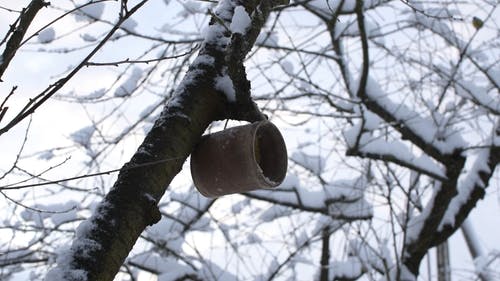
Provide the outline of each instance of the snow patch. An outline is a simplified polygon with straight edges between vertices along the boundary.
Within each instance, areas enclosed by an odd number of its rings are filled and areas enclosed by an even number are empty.
[[[417,24],[428,29],[442,37],[449,44],[461,50],[462,50],[468,45],[463,40],[458,37],[458,33],[451,29],[447,23],[450,21],[443,21],[438,18],[441,17],[452,17],[449,12],[453,10],[445,9],[425,9],[425,13],[413,13],[409,16],[408,21],[411,25],[411,23]]]
[[[183,230],[183,225],[180,223],[173,220],[169,219],[162,218],[159,222],[148,228],[146,230],[147,235],[152,239],[165,242],[171,239],[176,239],[180,234]]]
[[[285,60],[280,63],[280,64],[284,72],[289,75],[293,75],[294,73],[294,67],[293,65],[290,61],[286,60]]]
[[[227,281],[231,281],[238,280],[240,279],[236,276],[232,274],[225,268],[221,268],[216,264],[208,260],[204,260],[203,265],[203,267],[197,272],[200,280],[208,280]]]
[[[298,179],[288,176],[289,180],[284,180],[285,186],[270,190],[258,190],[249,192],[258,197],[263,197],[284,204],[300,205],[310,209],[327,210],[329,215],[340,218],[357,218],[363,219],[373,217],[373,207],[368,201],[364,199],[364,192],[367,186],[366,181],[361,177],[354,179],[340,181],[326,186],[319,190],[312,190],[298,187]],[[263,213],[261,219],[271,220],[286,215],[288,211],[283,207],[271,207]]]
[[[373,215],[373,207],[364,197],[353,202],[337,202],[330,204],[328,210],[329,215],[336,217],[342,218],[353,219],[362,219],[371,218]]]
[[[193,231],[209,232],[214,230],[212,226],[211,225],[211,221],[212,221],[209,217],[205,216],[203,216],[195,222],[191,227],[190,229]]]
[[[215,58],[209,55],[203,54],[201,55],[200,55],[193,61],[192,66],[193,67],[195,67],[203,65],[211,66],[215,64]]]
[[[64,223],[73,221],[77,219],[78,217],[76,208],[74,208],[66,212],[57,213],[53,214],[50,218],[54,225],[60,225]]]
[[[375,139],[368,139],[362,137],[363,143],[360,143],[359,151],[363,154],[371,154],[378,155],[383,158],[393,159],[404,165],[425,171],[429,174],[445,179],[446,179],[446,175],[443,169],[428,156],[426,154],[422,154],[418,157],[413,154],[410,148],[402,142],[398,141],[386,141],[381,138]]]
[[[93,36],[89,34],[85,33],[86,34],[81,35],[81,38],[86,42],[95,42],[97,39]]]
[[[330,268],[331,267],[329,280],[335,280],[342,279],[351,280],[355,280],[363,274],[363,270],[361,262],[355,257],[350,257],[345,261],[335,261],[330,264]]]
[[[45,160],[49,160],[53,158],[55,156],[53,150],[47,150],[45,151],[38,156],[38,159]]]
[[[121,24],[121,28],[125,29],[125,30],[130,32],[134,32],[137,30],[135,29],[138,25],[138,24],[134,19],[130,18],[128,18]]]
[[[287,207],[280,205],[274,205],[270,207],[259,216],[259,220],[266,222],[269,222],[281,217],[289,216],[291,213],[291,209]]]
[[[311,0],[306,3],[307,6],[326,16],[330,16],[339,12],[344,13],[354,13],[356,5],[356,0],[346,0],[342,1],[334,0]],[[363,0],[363,6],[365,10],[369,8],[379,4],[380,0]]]
[[[234,12],[230,26],[230,30],[234,33],[236,33],[245,34],[247,29],[250,27],[251,23],[251,19],[250,17],[243,6],[239,6],[235,7]]]
[[[282,189],[291,189],[300,187],[300,181],[298,177],[298,176],[293,173],[287,173],[287,174],[284,180],[283,181],[277,188]]]
[[[352,148],[356,146],[356,142],[360,133],[361,133],[362,126],[362,122],[358,121],[354,124],[354,125],[348,128],[343,131],[343,135],[347,145],[350,148]]]
[[[71,134],[70,137],[75,143],[79,144],[87,149],[90,148],[90,141],[96,129],[94,125],[90,125],[90,126],[85,127]]]
[[[325,187],[325,191],[327,194],[327,199],[331,201],[345,201],[352,202],[361,199],[364,195],[364,191],[366,187],[366,181],[364,177],[359,177],[358,179],[352,180],[341,180],[329,183],[327,183]]]
[[[367,78],[366,93],[368,97],[382,107],[398,121],[411,130],[415,134],[421,138],[428,144],[433,146],[444,154],[449,154],[456,150],[467,146],[466,141],[462,138],[462,134],[451,126],[445,128],[441,128],[433,121],[436,116],[422,116],[404,104],[393,101],[384,93],[377,82],[370,77]],[[440,123],[445,123],[442,119]],[[354,83],[357,85],[360,83]]]
[[[55,38],[55,36],[56,34],[54,29],[50,27],[39,32],[38,37],[38,41],[43,44],[47,44],[52,42]]]
[[[161,106],[162,102],[158,103],[159,102],[151,104],[145,108],[140,112],[139,117],[140,118],[142,119],[147,117],[151,115],[157,108]]]
[[[184,9],[181,10],[177,15],[177,17],[187,18],[189,16],[197,14],[202,14],[206,13],[206,7],[203,5],[198,1],[187,1],[185,2],[178,2],[182,5]]]
[[[487,71],[487,75],[488,73],[489,78],[493,79],[497,88],[500,87],[500,67],[496,66],[497,67],[491,66]]]
[[[244,208],[250,204],[250,200],[247,198],[244,199],[236,203],[231,206],[231,212],[234,214],[239,214],[242,210]]]
[[[134,91],[137,88],[139,80],[141,79],[142,73],[142,69],[138,67],[134,67],[131,74],[126,81],[123,82],[116,90],[114,94],[115,97],[123,97],[130,96]]]
[[[64,281],[68,280],[81,281],[87,281],[88,279],[87,272],[83,270],[71,269],[71,262],[73,261],[72,254],[72,250],[66,247],[62,247],[56,251],[56,260],[57,266],[49,270],[44,279],[44,281]]]
[[[326,163],[325,159],[319,156],[315,155],[309,155],[305,153],[296,151],[292,154],[291,159],[298,164],[302,166],[313,173],[318,175],[322,173],[324,169]]]
[[[94,100],[102,98],[106,93],[106,89],[105,88],[101,88],[85,96],[80,97],[76,98],[80,101],[83,101]]]
[[[497,112],[500,111],[500,99],[496,98],[492,98],[488,93],[488,89],[486,87],[477,85],[474,81],[470,80],[464,80],[464,81],[456,83],[455,88],[456,94],[467,99],[471,99],[473,102]],[[500,77],[498,81],[500,82]],[[496,85],[500,85],[499,83]],[[500,75],[500,73],[497,74]]]
[[[223,75],[225,76],[220,76],[215,79],[215,89],[223,92],[229,102],[236,102],[236,94],[235,92],[233,83],[231,79],[228,75]]]
[[[99,2],[97,3],[93,3],[79,9],[78,13],[74,13],[75,19],[77,21],[89,21],[95,19],[100,19],[102,16],[104,11],[105,5],[105,3]]]
[[[80,238],[85,236],[91,230],[93,226],[93,223],[89,220],[88,219],[81,222],[76,229],[75,234],[76,238]]]
[[[461,208],[469,199],[471,194],[476,186],[483,188],[486,187],[479,174],[481,172],[491,172],[488,164],[490,153],[490,148],[482,148],[475,153],[468,156],[463,170],[458,179],[457,185],[458,193],[451,201],[439,226],[438,231],[442,230],[444,226],[449,225],[454,226],[455,222],[455,219]]]
[[[246,243],[251,244],[260,244],[262,241],[260,237],[255,233],[252,232],[248,234],[246,238]]]

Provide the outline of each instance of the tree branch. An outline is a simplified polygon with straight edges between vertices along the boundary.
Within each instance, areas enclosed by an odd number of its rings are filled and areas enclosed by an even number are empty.
[[[34,18],[39,11],[42,8],[51,4],[42,0],[32,0],[28,7],[24,9],[16,22],[19,22],[19,24],[16,28],[15,24],[11,25],[12,34],[8,40],[6,44],[5,50],[0,58],[0,82],[2,81],[1,78],[9,65],[12,59],[15,55],[20,45],[25,34]]]
[[[9,130],[27,117],[34,113],[36,109],[37,109],[54,95],[77,73],[83,68],[86,64],[105,44],[120,27],[121,24],[144,5],[149,0],[143,0],[135,5],[127,14],[120,18],[116,24],[91,52],[65,77],[60,79],[56,82],[48,87],[42,92],[28,102],[20,112],[7,123],[4,127],[0,128],[0,135],[1,135]]]
[[[322,230],[322,247],[320,265],[321,265],[320,274],[320,281],[327,281],[329,280],[329,276],[330,254],[330,234],[331,236],[330,228],[331,227],[327,226]]]
[[[191,152],[205,130],[211,122],[224,116],[226,112],[227,100],[215,87],[215,80],[231,62],[225,60],[229,50],[236,51],[228,40],[231,35],[216,21],[211,20],[207,37],[202,45],[198,57],[190,67],[185,77],[177,89],[174,97],[167,105],[129,163],[125,164],[118,177],[116,183],[97,208],[93,216],[86,221],[74,240],[66,260],[58,263],[57,267],[51,270],[46,278],[49,279],[55,276],[62,277],[66,280],[79,280],[83,275],[85,280],[112,280],[140,235],[146,227],[159,221],[157,203],[161,198],[172,179],[180,171],[185,160]],[[260,30],[271,10],[270,1],[262,0],[247,1],[225,0],[219,2],[218,9],[214,12],[218,16],[225,15],[224,20],[231,20],[227,17],[232,14],[236,5],[253,6],[252,15],[258,14],[260,21],[252,21],[252,28]],[[128,169],[128,167],[159,160],[161,159],[179,159],[144,168]],[[256,34],[245,39],[249,46],[255,42]],[[239,56],[244,57],[250,48],[242,48]]]

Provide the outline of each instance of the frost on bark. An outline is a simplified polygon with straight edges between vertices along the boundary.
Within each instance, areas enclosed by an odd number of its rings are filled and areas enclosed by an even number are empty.
[[[57,258],[58,265],[47,274],[46,281],[58,278],[62,280],[112,280],[140,235],[146,227],[159,221],[161,216],[157,204],[171,181],[181,169],[182,165],[209,124],[213,121],[226,118],[253,121],[263,118],[251,100],[250,93],[250,83],[246,77],[243,60],[253,45],[272,8],[284,1],[251,1],[221,0],[213,15],[197,58],[190,67],[174,96],[165,107],[149,133],[130,161],[123,166],[114,186],[96,209],[92,217],[80,225],[70,250]],[[246,29],[246,33],[233,33],[229,28],[236,6],[243,6],[251,19],[251,23]],[[216,81],[222,77],[229,78],[232,82],[236,98],[234,102],[229,103],[224,89],[218,89]]]

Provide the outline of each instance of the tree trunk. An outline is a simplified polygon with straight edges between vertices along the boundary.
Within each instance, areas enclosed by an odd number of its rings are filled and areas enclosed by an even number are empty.
[[[161,217],[157,204],[175,175],[180,171],[184,162],[191,152],[205,130],[212,121],[230,117],[253,121],[258,119],[259,115],[249,96],[249,86],[242,63],[244,58],[253,45],[273,6],[285,3],[278,1],[256,0],[251,1],[235,0],[222,0],[219,4],[210,23],[210,28],[196,60],[190,67],[180,86],[130,161],[122,167],[116,183],[97,208],[93,216],[79,226],[76,236],[69,251],[57,258],[57,266],[48,273],[45,280],[113,280],[139,236],[147,226],[158,222]],[[244,6],[252,21],[245,34],[232,33],[226,28],[230,26],[234,9],[238,5]],[[215,88],[216,78],[229,75],[233,83],[237,100],[229,105],[223,93]]]

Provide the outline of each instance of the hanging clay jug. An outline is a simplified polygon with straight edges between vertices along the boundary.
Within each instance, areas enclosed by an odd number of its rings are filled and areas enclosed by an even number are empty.
[[[278,186],[283,180],[286,174],[287,166],[287,153],[284,140],[277,127],[268,121],[259,121],[251,124],[235,127],[204,136],[191,155],[191,172],[194,184],[200,193],[207,197],[215,197],[235,193],[240,193],[262,188],[267,189]]]

